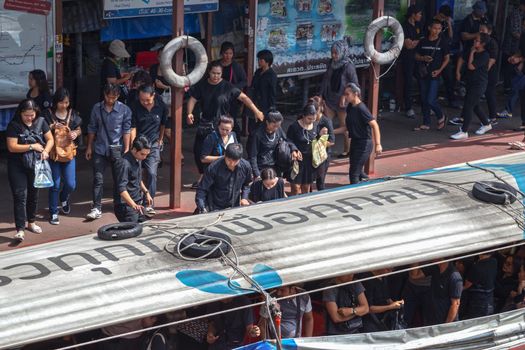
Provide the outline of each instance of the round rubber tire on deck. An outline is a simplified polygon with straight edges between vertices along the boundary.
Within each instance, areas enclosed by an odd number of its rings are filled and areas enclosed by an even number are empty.
[[[118,240],[136,237],[142,233],[143,228],[141,224],[132,222],[122,222],[120,223],[110,224],[100,227],[97,232],[98,237],[103,240]]]
[[[205,258],[219,258],[223,253],[228,254],[230,250],[231,240],[229,236],[223,233],[207,230],[200,234],[198,233],[187,236],[180,244],[181,255],[188,256],[195,258],[199,258],[204,256],[216,248],[220,240],[225,240],[220,242],[220,249],[216,249],[213,253]],[[204,236],[208,236],[220,239],[218,240],[211,240],[205,244],[201,244],[210,238]]]
[[[477,199],[486,203],[499,204],[513,203],[516,201],[516,197],[517,193],[516,189],[511,186],[501,182],[487,181],[481,181],[474,184],[472,191],[472,195]]]

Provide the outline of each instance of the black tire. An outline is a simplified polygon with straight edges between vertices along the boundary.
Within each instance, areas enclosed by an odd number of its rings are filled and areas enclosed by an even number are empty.
[[[203,257],[217,247],[218,241],[210,241],[205,244],[201,244],[207,240],[203,235],[214,237],[225,241],[231,244],[231,238],[225,234],[218,232],[207,230],[200,234],[189,235],[180,243],[181,255],[197,258]],[[220,249],[216,249],[213,253],[205,258],[218,258],[222,256],[221,249],[224,254],[228,254],[231,246],[224,242],[220,242]]]
[[[477,199],[486,203],[499,204],[504,205],[502,204],[513,203],[516,201],[517,192],[516,189],[511,186],[500,182],[485,181],[481,182],[476,182],[473,187],[472,192],[473,196]]]
[[[143,229],[142,225],[138,223],[130,222],[123,222],[119,223],[111,224],[100,227],[97,232],[98,237],[103,240],[118,240],[130,238],[135,237],[141,234]]]

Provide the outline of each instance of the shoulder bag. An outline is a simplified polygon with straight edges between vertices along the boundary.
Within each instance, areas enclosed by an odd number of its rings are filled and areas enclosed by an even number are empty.
[[[429,63],[422,61],[418,61],[418,66],[417,68],[419,77],[423,79],[427,78],[431,73],[428,68],[429,64]],[[439,36],[439,38],[436,44],[433,49],[433,51],[431,55],[432,58],[434,58],[437,48],[440,44],[441,40],[441,36]]]
[[[69,109],[68,114],[66,120],[65,127],[55,128],[53,135],[54,135],[54,146],[51,152],[50,157],[53,161],[60,162],[68,162],[72,160],[76,155],[76,146],[74,142],[68,138],[71,131],[70,126],[69,128],[72,113]],[[59,122],[57,118],[51,112],[51,117],[55,124]]]

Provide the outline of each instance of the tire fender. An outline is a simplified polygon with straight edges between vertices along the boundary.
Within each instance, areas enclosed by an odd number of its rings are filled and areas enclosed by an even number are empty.
[[[142,225],[138,223],[130,222],[123,222],[119,223],[111,224],[100,227],[97,232],[98,237],[102,240],[118,240],[130,238],[135,237],[141,234],[143,229]]]
[[[229,236],[223,233],[214,231],[206,230],[202,234],[196,233],[188,236],[180,242],[180,250],[182,255],[194,258],[199,258],[204,256],[214,250],[219,243],[220,249],[217,249],[205,258],[218,258],[222,256],[222,253],[228,254],[230,250],[231,240]],[[212,240],[205,236],[217,238],[219,240]]]
[[[364,48],[365,56],[369,58],[373,62],[381,65],[390,63],[399,57],[404,43],[404,35],[402,26],[397,19],[391,16],[383,16],[377,18],[370,23],[365,33],[364,44]],[[378,31],[386,27],[391,28],[394,32],[395,42],[389,50],[385,52],[378,52],[375,47],[375,37]]]
[[[170,85],[180,88],[183,88],[191,86],[197,83],[204,75],[206,71],[208,63],[208,59],[205,48],[203,46],[196,38],[189,36],[181,36],[171,40],[163,49],[160,59],[160,68],[163,76]],[[184,76],[176,74],[173,69],[172,64],[175,53],[182,48],[187,48],[193,52],[196,58],[196,65],[192,72]]]
[[[481,181],[477,182],[473,185],[472,194],[475,198],[479,200],[487,203],[504,205],[505,204],[513,204],[516,200],[517,192],[515,188],[511,186],[501,182]]]

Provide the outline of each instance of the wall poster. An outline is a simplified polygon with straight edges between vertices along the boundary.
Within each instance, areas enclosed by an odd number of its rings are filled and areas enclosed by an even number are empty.
[[[274,53],[274,63],[273,68],[280,77],[287,76],[319,73],[325,71],[330,57],[330,48],[334,41],[345,38],[351,43],[351,54],[356,66],[367,66],[368,62],[364,56],[363,41],[366,28],[372,19],[372,9],[370,0],[259,0],[257,8],[256,41],[255,46],[256,52],[266,48]],[[385,0],[385,14],[397,17],[402,16],[407,7],[408,0]],[[389,43],[385,40],[384,48],[388,49]]]
[[[25,97],[28,90],[28,74],[31,70],[40,69],[46,72],[49,81],[53,81],[53,57],[52,52],[54,36],[53,23],[51,12],[44,12],[31,7],[17,7],[17,10],[9,10],[5,8],[13,8],[7,0],[0,0],[0,109],[4,106],[17,104]],[[50,9],[51,2],[47,1]],[[45,2],[40,0],[39,4]]]

